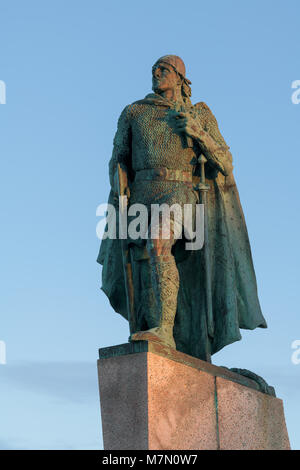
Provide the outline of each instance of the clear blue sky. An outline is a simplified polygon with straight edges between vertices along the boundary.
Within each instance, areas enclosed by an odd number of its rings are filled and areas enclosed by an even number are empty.
[[[125,105],[151,92],[151,67],[157,58],[167,53],[179,54],[186,62],[187,76],[192,80],[193,102],[204,101],[212,108],[234,157],[235,173],[250,236],[262,309],[269,325],[268,330],[242,331],[243,340],[228,347],[212,358],[217,365],[247,368],[261,375],[276,388],[277,395],[283,399],[292,447],[300,450],[299,403],[300,366],[291,363],[291,342],[300,338],[299,290],[299,234],[300,106],[291,103],[291,83],[300,78],[299,57],[299,24],[300,4],[298,0],[254,0],[250,2],[235,0],[146,1],[56,0],[32,1],[0,0],[0,77],[7,85],[7,105],[0,105],[0,154],[1,254],[0,339],[7,344],[7,365],[0,365],[0,448],[41,449],[102,448],[96,366],[97,348],[127,342],[128,324],[111,309],[100,287],[100,267],[95,263],[100,243],[96,236],[96,206],[106,201],[109,189],[107,171],[118,116]]]

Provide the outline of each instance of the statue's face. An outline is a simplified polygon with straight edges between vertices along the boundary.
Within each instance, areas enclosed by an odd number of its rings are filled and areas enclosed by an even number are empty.
[[[165,63],[159,63],[152,67],[152,88],[154,92],[158,93],[176,89],[178,87],[179,79],[178,75],[172,67]]]

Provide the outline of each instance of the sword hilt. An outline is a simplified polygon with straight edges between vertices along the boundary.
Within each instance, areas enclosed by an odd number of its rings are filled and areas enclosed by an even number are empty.
[[[197,189],[201,192],[207,191],[211,188],[210,187],[205,181],[205,165],[207,161],[206,157],[205,157],[202,153],[198,159],[198,161],[200,164],[201,171],[200,182],[197,186]]]
[[[205,162],[206,164],[207,160],[203,154],[202,153],[198,159],[199,164],[200,162],[201,170],[201,177],[200,179],[201,183],[205,183]]]

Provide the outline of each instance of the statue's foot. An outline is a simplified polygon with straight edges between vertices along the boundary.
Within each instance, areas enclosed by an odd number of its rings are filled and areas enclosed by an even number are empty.
[[[130,338],[131,341],[149,341],[158,342],[163,344],[166,345],[171,348],[176,349],[176,345],[171,331],[163,328],[164,327],[158,327],[143,331],[137,332],[132,334]]]

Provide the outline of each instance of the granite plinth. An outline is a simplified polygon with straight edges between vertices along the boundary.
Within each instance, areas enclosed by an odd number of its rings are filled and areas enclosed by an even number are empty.
[[[290,449],[285,422],[282,400],[261,392],[256,382],[248,378],[153,342],[143,341],[99,349],[98,372],[104,446],[104,450],[166,450],[271,449]]]

